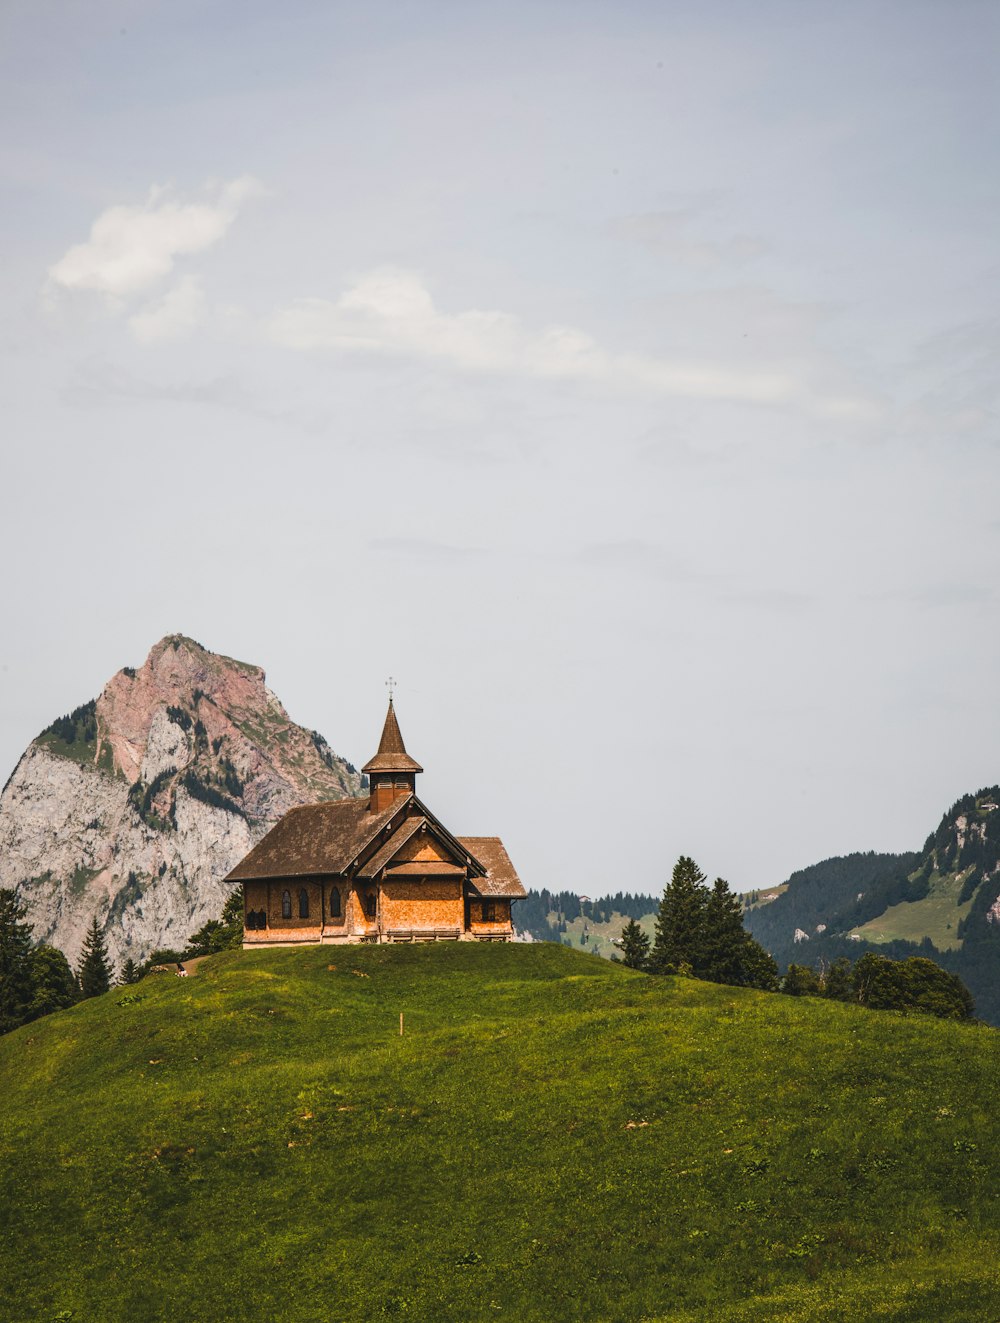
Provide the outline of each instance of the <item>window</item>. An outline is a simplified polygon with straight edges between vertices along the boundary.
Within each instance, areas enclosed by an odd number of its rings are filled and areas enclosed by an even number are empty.
[[[334,886],[331,890],[329,900],[329,913],[331,918],[341,918],[341,898],[339,889]]]
[[[309,898],[307,890],[304,888],[299,891],[298,899],[299,913],[300,918],[309,918]]]
[[[482,920],[485,922],[495,922],[497,917],[496,912],[496,906],[495,902],[486,902],[484,901],[482,905]]]
[[[291,898],[289,890],[284,890],[282,898],[282,919],[289,919],[292,917],[291,908]]]
[[[368,919],[376,919],[377,907],[376,894],[373,892],[367,892],[365,898],[365,914]]]

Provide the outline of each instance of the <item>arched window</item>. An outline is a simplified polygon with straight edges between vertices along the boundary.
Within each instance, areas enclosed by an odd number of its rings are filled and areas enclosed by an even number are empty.
[[[257,925],[256,913],[254,910],[247,910],[245,917],[245,928],[248,930],[255,930]]]
[[[282,898],[282,919],[288,919],[292,918],[291,899],[290,890],[284,890]]]
[[[301,888],[298,896],[299,912],[299,918],[309,918],[309,899],[308,892],[305,888]]]
[[[339,889],[336,887],[332,887],[329,898],[329,913],[331,918],[341,918],[341,898]]]
[[[377,911],[377,904],[375,891],[366,893],[365,900],[365,914],[368,919],[375,919]]]

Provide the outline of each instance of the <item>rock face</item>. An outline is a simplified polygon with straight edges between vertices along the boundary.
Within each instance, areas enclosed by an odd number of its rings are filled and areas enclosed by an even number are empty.
[[[333,754],[323,737],[295,725],[266,684],[263,669],[211,653],[189,638],[174,634],[157,643],[141,669],[124,668],[109,681],[99,698],[57,721],[29,745],[0,796],[0,887],[17,887],[37,939],[60,947],[75,965],[86,929],[95,912],[103,926],[112,960],[141,959],[158,947],[182,947],[189,935],[218,914],[231,891],[220,880],[287,810],[298,804],[362,794],[364,779],[352,765]]]

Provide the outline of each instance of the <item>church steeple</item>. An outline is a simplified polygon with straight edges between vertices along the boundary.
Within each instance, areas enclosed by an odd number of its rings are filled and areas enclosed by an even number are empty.
[[[370,811],[379,812],[404,795],[415,792],[415,775],[424,769],[407,754],[394,708],[393,698],[390,693],[389,705],[378,750],[362,769],[370,777]]]

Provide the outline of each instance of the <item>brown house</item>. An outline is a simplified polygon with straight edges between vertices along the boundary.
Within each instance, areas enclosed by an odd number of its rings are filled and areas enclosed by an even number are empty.
[[[415,776],[423,770],[406,752],[391,698],[379,748],[364,768],[370,780],[369,798],[306,805],[290,810],[228,875],[226,881],[242,883],[244,900],[244,947],[296,944],[460,940],[511,941],[513,934],[511,903],[526,893],[499,837],[454,837],[415,794]]]

